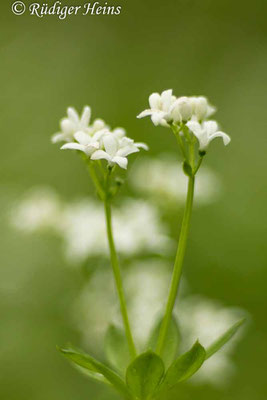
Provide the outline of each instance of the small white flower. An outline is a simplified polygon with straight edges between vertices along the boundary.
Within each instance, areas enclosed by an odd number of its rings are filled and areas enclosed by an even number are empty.
[[[191,100],[187,97],[181,97],[177,99],[176,99],[174,103],[172,104],[170,112],[171,112],[171,118],[174,122],[178,122],[187,121],[192,117],[193,109]]]
[[[115,128],[112,132],[112,133],[116,138],[121,139],[126,136],[126,132],[124,128],[119,127]]]
[[[99,140],[106,134],[107,130],[104,129],[97,132],[92,136],[82,131],[79,131],[74,134],[74,139],[79,143],[73,142],[64,144],[61,148],[61,149],[65,149],[78,150],[83,152],[89,157],[100,147]]]
[[[230,144],[229,143],[231,139],[227,134],[223,132],[218,130],[218,125],[216,121],[205,121],[202,123],[200,123],[196,121],[190,121],[186,124],[188,127],[193,133],[197,138],[199,142],[199,150],[204,152],[207,148],[210,142],[217,137],[221,137],[223,141],[224,145]]]
[[[71,142],[75,133],[79,131],[86,131],[88,128],[91,116],[91,109],[89,106],[85,106],[82,113],[81,118],[75,109],[70,106],[67,110],[67,118],[62,119],[61,124],[60,122],[61,131],[57,133],[52,136],[52,142],[54,143],[62,141]]]
[[[105,121],[104,121],[101,119],[95,119],[91,126],[90,124],[89,127],[85,129],[85,132],[92,136],[97,132],[104,129],[109,129],[109,126],[106,125]]]
[[[149,100],[150,109],[145,110],[138,115],[137,118],[142,118],[147,116],[151,116],[151,119],[155,126],[160,125],[164,126],[168,126],[168,122],[170,119],[170,113],[172,105],[176,99],[176,97],[172,95],[172,89],[163,91],[160,95],[159,93],[154,93],[150,95]]]
[[[189,98],[191,103],[193,114],[193,119],[200,121],[204,120],[205,118],[209,118],[211,115],[215,113],[216,109],[215,107],[211,106],[208,102],[207,98],[203,96],[198,96],[200,97],[191,97]]]
[[[91,157],[91,160],[107,159],[109,165],[118,164],[121,168],[126,169],[127,167],[128,161],[126,157],[131,154],[139,151],[138,145],[135,144],[133,140],[126,137],[121,138],[123,139],[119,139],[113,134],[111,133],[104,136],[102,140],[103,140],[104,150],[98,150],[93,153]]]

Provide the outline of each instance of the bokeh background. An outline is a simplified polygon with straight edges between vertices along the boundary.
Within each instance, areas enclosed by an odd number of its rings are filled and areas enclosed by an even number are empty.
[[[147,142],[154,158],[163,152],[176,156],[176,140],[163,128],[154,128],[150,122],[136,119],[136,115],[146,107],[148,94],[173,87],[176,95],[206,95],[218,108],[217,118],[225,131],[232,136],[232,144],[225,150],[219,142],[214,144],[204,163],[219,175],[222,188],[220,197],[206,206],[195,208],[190,239],[185,264],[184,275],[191,292],[219,302],[225,307],[240,306],[249,316],[246,332],[231,356],[237,370],[230,381],[219,387],[208,383],[183,385],[171,398],[209,400],[265,400],[267,396],[267,323],[266,316],[267,300],[266,199],[267,195],[266,174],[267,46],[266,1],[194,0],[121,0],[122,12],[120,16],[70,17],[61,22],[54,16],[42,18],[13,15],[10,9],[11,0],[0,5],[0,67],[0,114],[1,126],[0,169],[1,267],[0,290],[0,397],[9,400],[32,400],[117,399],[116,394],[80,376],[56,351],[56,345],[70,341],[78,345],[81,339],[70,312],[88,275],[83,268],[68,268],[59,238],[51,234],[22,234],[11,225],[10,218],[16,203],[33,187],[42,185],[53,188],[65,202],[94,195],[85,169],[76,155],[59,151],[58,146],[50,143],[50,135],[57,131],[59,119],[65,115],[66,107],[73,104],[79,111],[85,103],[93,106],[93,117],[102,117],[112,126],[123,126],[133,138]],[[181,211],[172,213],[171,236],[178,237]],[[130,195],[126,187],[121,197]]]

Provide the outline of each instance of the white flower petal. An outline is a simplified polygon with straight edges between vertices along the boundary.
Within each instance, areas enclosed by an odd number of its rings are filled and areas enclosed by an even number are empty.
[[[115,128],[112,133],[116,136],[116,137],[121,138],[125,137],[126,133],[125,129],[123,128],[117,127],[119,128]]]
[[[72,107],[68,107],[67,112],[68,117],[73,123],[78,124],[79,122],[79,116],[76,110]]]
[[[159,93],[152,93],[149,97],[149,104],[151,108],[152,109],[160,109],[161,107],[161,97]]]
[[[158,111],[160,112],[155,112],[151,115],[151,119],[154,125],[157,126],[161,124],[164,119],[164,117],[166,113],[164,112]]]
[[[99,149],[99,144],[98,142],[95,142],[91,143],[86,146],[85,145],[85,150],[84,150],[87,155],[90,156],[97,150]]]
[[[94,160],[105,159],[110,162],[112,158],[111,158],[109,154],[102,150],[97,150],[92,154],[91,159],[92,160]]]
[[[202,128],[200,124],[196,121],[188,121],[186,124],[186,125],[195,135],[196,136],[198,137],[202,132]]]
[[[203,129],[207,131],[207,135],[209,136],[213,134],[218,131],[218,123],[216,121],[212,120],[208,121],[203,122]]]
[[[230,136],[223,132],[219,131],[216,132],[209,137],[209,142],[216,138],[217,137],[221,137],[225,146],[229,144],[231,140]]]
[[[125,137],[127,136],[123,137],[124,138],[120,139],[119,143],[120,147],[122,147],[132,145],[134,144],[134,140],[129,138],[130,137]]]
[[[118,150],[118,140],[111,133],[104,136],[103,141],[106,152],[112,157],[115,155]]]
[[[136,142],[135,145],[137,148],[141,148],[147,151],[149,150],[149,146],[145,143],[141,142]]]
[[[168,112],[172,103],[173,98],[172,93],[172,89],[170,89],[162,92],[161,96],[162,104],[162,108],[163,110]]]
[[[85,146],[78,143],[66,143],[68,144],[64,144],[61,148],[62,149],[79,150],[85,152],[86,152],[85,150]]]
[[[65,135],[66,134],[59,132],[61,133],[55,133],[52,137],[51,139],[52,143],[56,143],[59,142],[64,141],[66,140]]]
[[[153,111],[151,109],[147,109],[145,110],[138,115],[137,116],[138,119],[145,118],[143,117],[149,116],[153,114]]]
[[[95,141],[99,141],[103,136],[109,132],[107,129],[103,129],[96,131],[96,133],[92,136],[92,140]]]
[[[125,157],[133,153],[139,152],[140,150],[134,145],[130,145],[119,149],[116,154],[116,156],[123,157]]]
[[[81,120],[81,124],[82,128],[87,128],[90,121],[91,115],[91,108],[89,106],[85,106],[82,113]]]
[[[91,139],[91,137],[83,131],[79,131],[74,134],[74,137],[77,141],[78,142],[82,145],[88,145],[90,143]]]
[[[208,104],[206,117],[208,118],[212,115],[217,111],[216,107],[212,106]]]
[[[126,169],[128,164],[128,159],[125,157],[115,156],[112,160],[112,162],[117,163],[121,168]]]
[[[60,123],[61,131],[64,133],[69,134],[73,133],[73,132],[75,128],[75,126],[72,121],[71,121],[67,118],[63,118]]]

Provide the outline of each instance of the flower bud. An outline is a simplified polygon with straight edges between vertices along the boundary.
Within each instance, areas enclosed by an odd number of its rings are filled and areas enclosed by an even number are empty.
[[[171,115],[174,122],[178,122],[187,121],[191,118],[192,114],[192,107],[190,99],[187,97],[179,97],[174,103],[172,107]]]
[[[198,96],[200,97],[193,97],[190,99],[193,110],[193,112],[198,120],[201,121],[206,117],[207,117],[208,111],[208,102],[206,98],[202,96]]]

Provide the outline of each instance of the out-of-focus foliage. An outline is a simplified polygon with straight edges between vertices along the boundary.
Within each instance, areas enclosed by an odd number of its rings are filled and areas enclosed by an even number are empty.
[[[242,339],[230,353],[221,353],[219,364],[230,373],[222,382],[213,382],[198,375],[179,388],[179,398],[185,400],[194,398],[209,400],[265,400],[267,393],[267,385],[265,377],[267,353],[266,347],[267,323],[263,317],[266,313],[266,257],[266,130],[265,113],[267,105],[266,82],[267,35],[266,20],[267,3],[257,0],[252,5],[243,1],[217,0],[202,0],[134,1],[124,0],[121,16],[71,17],[64,22],[52,17],[40,19],[27,16],[15,17],[10,10],[10,3],[1,4],[1,73],[0,114],[2,134],[0,165],[1,270],[0,289],[0,356],[1,362],[0,397],[9,400],[68,400],[92,398],[104,400],[116,398],[116,394],[82,377],[59,356],[55,347],[70,340],[74,343],[87,342],[83,328],[91,338],[96,330],[90,332],[89,311],[96,306],[97,291],[87,304],[79,301],[99,260],[78,268],[68,268],[58,235],[38,232],[25,236],[10,224],[15,206],[32,187],[49,186],[66,205],[94,194],[87,172],[77,156],[62,152],[50,143],[50,135],[58,130],[58,120],[69,104],[81,109],[84,104],[91,104],[95,118],[101,116],[113,126],[123,125],[133,139],[147,142],[154,160],[162,152],[177,160],[175,139],[168,130],[153,127],[150,121],[138,121],[135,117],[146,105],[147,97],[152,91],[173,88],[178,95],[205,94],[218,108],[218,116],[223,129],[232,136],[232,143],[225,150],[215,143],[204,164],[219,178],[220,188],[216,201],[195,208],[184,273],[188,287],[177,306],[177,315],[186,332],[191,331],[191,324],[202,326],[201,321],[218,316],[217,327],[228,318],[227,308],[235,306],[248,310],[253,322]],[[162,199],[158,205],[171,238],[178,238],[182,207],[165,207]],[[143,259],[134,275],[125,258],[125,273],[129,274],[128,286],[136,288],[140,269],[145,270]],[[161,265],[168,280],[174,248]],[[138,196],[130,183],[122,189],[121,198]],[[168,282],[157,271],[155,280],[163,280],[163,293]],[[141,153],[135,160],[132,173],[142,159]],[[190,321],[185,320],[185,309],[193,315]],[[215,369],[210,359],[210,372],[206,371],[208,378]],[[108,271],[107,263],[101,261],[100,267]],[[80,303],[84,308],[77,322]],[[175,390],[168,398],[178,397]],[[151,302],[161,302],[148,296]],[[147,192],[146,201],[152,200]],[[207,338],[207,332],[201,332]]]

